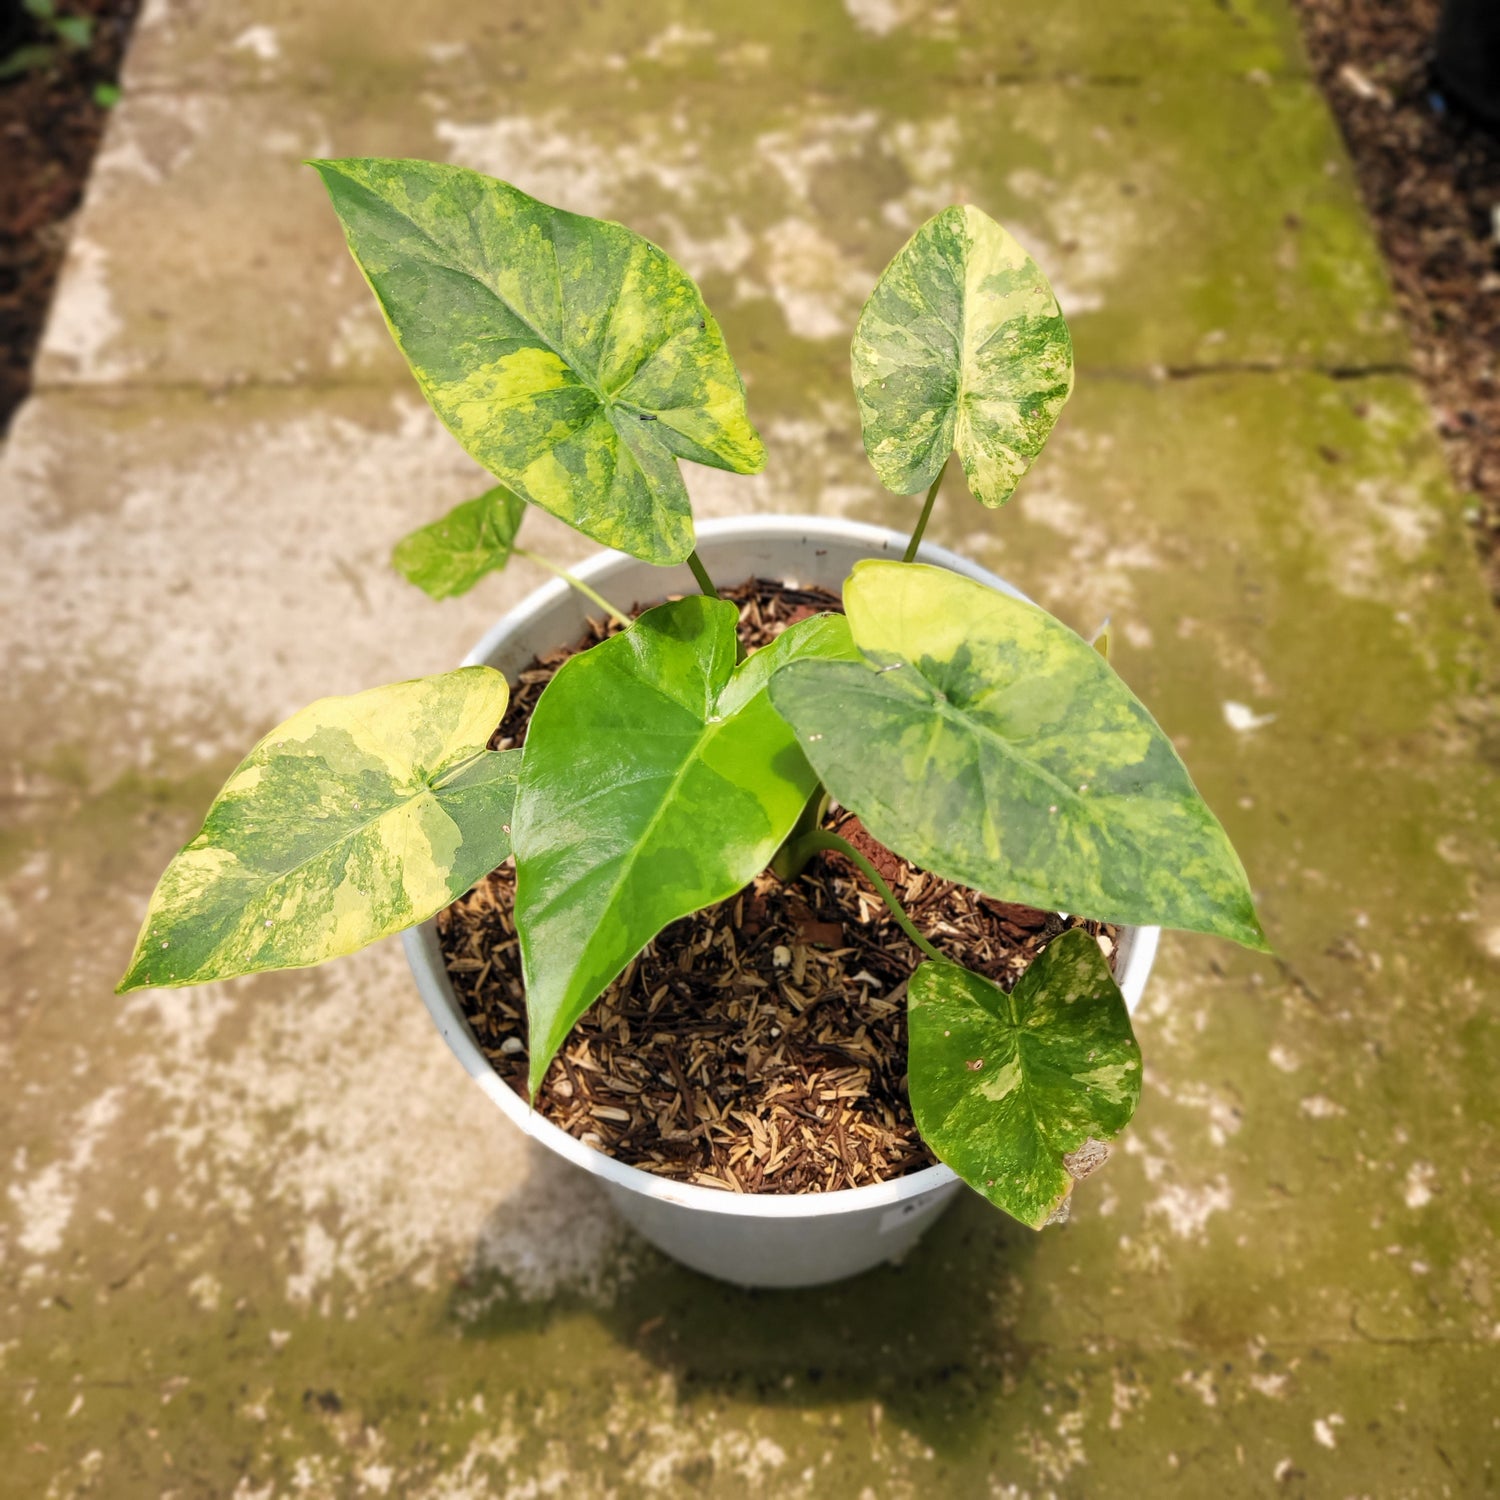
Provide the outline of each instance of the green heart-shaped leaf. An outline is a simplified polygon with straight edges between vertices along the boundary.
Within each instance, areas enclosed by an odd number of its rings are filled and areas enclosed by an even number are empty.
[[[273,730],[250,752],[215,799],[197,836],[172,860],[158,885],[119,992],[151,986],[174,986],[321,962],[423,921],[460,895],[507,857],[521,751],[491,752],[485,746],[507,708],[508,692],[504,676],[486,666],[470,668],[316,702]]]
[[[525,501],[499,485],[451,510],[446,516],[405,536],[395,547],[391,560],[397,571],[435,600],[464,594],[489,572],[503,570],[509,560],[525,509]]]
[[[807,656],[854,655],[843,617],[827,614],[802,621],[736,668],[736,607],[728,602],[693,596],[649,610],[630,629],[567,661],[542,694],[528,729],[514,831],[517,874],[516,919],[521,941],[529,1018],[531,1087],[534,1092],[567,1032],[610,981],[666,924],[734,894],[767,864],[796,821],[816,782],[794,736],[767,699],[766,684],[776,668]]]
[[[1073,379],[1071,339],[1055,297],[1040,269],[1006,230],[972,205],[948,208],[920,228],[882,274],[859,319],[851,354],[866,451],[883,485],[900,495],[923,491],[936,480],[951,451],[957,452],[974,496],[989,507],[1006,501],[1041,449],[1071,391]]]
[[[908,985],[909,1092],[918,1131],[939,1158],[992,1203],[1031,1227],[1040,1228],[1057,1213],[1076,1182],[1103,1162],[1106,1143],[1127,1125],[1140,1099],[1142,1065],[1125,1003],[1094,938],[1077,927],[1057,936],[1033,962],[1010,993],[956,964],[928,962],[917,968]]]
[[[468,452],[521,497],[549,511],[597,541],[653,563],[680,563],[694,547],[691,510],[678,458],[744,474],[764,466],[765,450],[746,413],[743,383],[693,280],[655,245],[621,226],[554,209],[502,182],[457,166],[404,160],[350,159],[316,162],[346,236],[427,399]]]
[[[1253,948],[1266,949],[1242,865],[1163,731],[1096,649],[1036,606],[936,567],[861,561],[843,589],[847,617],[865,662],[801,661],[778,672],[771,689],[775,707],[793,724],[809,759],[834,798],[857,813],[875,838],[921,867],[1003,899],[1119,923],[1164,925],[1221,934]]]

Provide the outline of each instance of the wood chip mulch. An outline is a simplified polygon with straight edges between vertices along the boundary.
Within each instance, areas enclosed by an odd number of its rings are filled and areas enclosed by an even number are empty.
[[[733,899],[673,924],[642,952],[578,1024],[548,1073],[536,1104],[546,1118],[597,1149],[658,1175],[732,1192],[806,1193],[873,1184],[926,1167],[935,1160],[916,1132],[906,1091],[905,983],[921,957],[850,861],[822,854],[788,887],[767,871]],[[881,870],[926,938],[953,958],[1009,987],[1046,943],[1069,925],[1085,925],[1113,956],[1117,930],[984,898],[914,868],[877,843],[846,813],[828,820]],[[512,911],[514,872],[509,862],[437,919],[448,970],[479,1045],[504,1081],[524,1096],[527,1064],[524,998]],[[741,605],[742,636],[752,650],[813,611],[839,607],[833,596],[751,580],[726,595]],[[558,651],[523,673],[494,745],[518,744],[544,684],[573,651]],[[573,649],[583,649],[612,630],[600,624]]]
[[[1454,478],[1474,496],[1468,516],[1487,567],[1492,596],[1500,603],[1500,134],[1467,114],[1433,74],[1434,50],[1441,0],[1295,0],[1314,69],[1344,134],[1363,198],[1376,227],[1413,345],[1414,363],[1425,385]]]

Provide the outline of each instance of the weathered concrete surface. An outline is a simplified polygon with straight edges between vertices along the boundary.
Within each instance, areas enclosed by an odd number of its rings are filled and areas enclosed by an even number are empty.
[[[1475,1495],[1493,1492],[1499,1433],[1494,995],[1500,975],[1495,630],[1332,130],[1305,76],[1283,0],[1048,0],[1004,7],[900,0],[759,4],[735,19],[682,3],[414,5],[175,0],[147,13],[46,341],[40,391],[20,416],[0,471],[0,744],[6,800],[0,847],[0,1147],[9,1177],[0,1215],[0,1491],[30,1497],[716,1495]],[[1063,1230],[1035,1237],[966,1201],[905,1265],[818,1294],[746,1296],[678,1271],[616,1229],[591,1188],[517,1142],[449,1060],[388,946],[325,970],[116,1002],[109,995],[153,878],[253,735],[309,698],[444,667],[536,577],[521,570],[441,607],[396,584],[383,559],[399,534],[470,492],[477,474],[412,393],[300,156],[323,152],[436,154],[501,172],[566,206],[617,215],[659,238],[697,271],[750,378],[772,465],[758,480],[692,474],[702,511],[817,509],[906,525],[913,507],[881,492],[860,455],[844,349],[861,296],[912,224],[962,195],[1005,217],[1048,265],[1075,320],[1082,384],[1053,447],[1003,514],[945,494],[935,528],[1087,629],[1112,612],[1124,671],[1174,734],[1247,858],[1279,962],[1184,937],[1167,942],[1141,1025],[1149,1092],[1124,1150]],[[576,558],[580,540],[540,517],[533,543]]]

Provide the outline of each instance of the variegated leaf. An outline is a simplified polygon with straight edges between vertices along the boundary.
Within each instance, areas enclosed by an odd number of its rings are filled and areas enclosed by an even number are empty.
[[[117,990],[184,985],[266,970],[314,965],[421,922],[460,895],[507,857],[521,751],[491,752],[485,746],[504,713],[509,695],[504,677],[486,666],[471,668],[316,702],[269,733],[239,766],[214,801],[198,835],[172,860],[153,895],[131,963]]]
[[[435,600],[464,594],[489,572],[502,570],[508,562],[525,509],[525,502],[501,485],[452,509],[446,516],[405,536],[395,547],[391,560],[397,571]]]
[[[1266,948],[1243,867],[1164,732],[1099,653],[1074,632],[1034,605],[939,568],[868,560],[857,564],[844,589],[845,611],[864,662],[810,661],[788,665],[771,684],[774,706],[793,724],[810,761],[834,798],[857,813],[875,838],[923,868],[999,898],[1119,923],[1164,925],[1216,933],[1257,949]]]
[[[595,540],[656,564],[680,563],[694,547],[690,502],[676,461],[684,459],[743,474],[759,471],[765,450],[746,413],[743,383],[693,280],[655,245],[621,226],[554,209],[504,183],[458,166],[405,160],[350,159],[316,162],[352,248],[427,399],[469,453],[523,498],[548,510]]]
[[[1139,1101],[1142,1077],[1140,1056],[1125,1003],[1094,938],[1077,927],[1056,937],[1029,967],[1009,994],[988,980],[955,964],[928,962],[917,968],[908,985],[909,1092],[918,1131],[939,1158],[988,1200],[1030,1227],[1040,1228],[1059,1211],[1077,1181],[1103,1163],[1108,1142],[1127,1125]]]
[[[668,923],[732,895],[763,869],[789,832],[814,788],[814,777],[790,729],[768,703],[765,684],[779,665],[811,655],[853,655],[847,625],[837,614],[801,621],[736,667],[736,606],[692,595],[644,613],[630,629],[567,661],[541,695],[528,730],[515,825],[516,921],[522,949],[529,1022],[531,1087],[534,1092],[570,1028],[611,980]]]
[[[1007,231],[973,206],[950,207],[921,227],[883,272],[860,317],[852,348],[853,376],[867,454],[883,484],[898,494],[920,493],[936,480],[951,451],[958,453],[973,494],[986,506],[999,506],[1008,498],[1041,449],[1073,387],[1072,343],[1052,290],[1039,268]]]

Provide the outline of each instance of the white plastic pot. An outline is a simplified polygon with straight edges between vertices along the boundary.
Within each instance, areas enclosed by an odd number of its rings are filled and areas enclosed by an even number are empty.
[[[746,1286],[799,1287],[839,1280],[906,1253],[951,1201],[962,1183],[942,1164],[881,1184],[808,1195],[737,1194],[657,1177],[592,1149],[534,1111],[498,1077],[474,1040],[448,978],[434,924],[406,932],[405,948],[422,997],[445,1040],[480,1087],[517,1126],[556,1154],[599,1179],[614,1206],[633,1227],[672,1258],[709,1275]],[[838,591],[854,563],[863,558],[903,555],[906,537],[883,528],[822,517],[767,516],[702,523],[697,532],[699,554],[715,583],[732,586],[753,575]],[[538,655],[572,643],[582,634],[592,606],[560,580],[537,589],[483,638],[465,663],[491,665],[512,680]],[[622,608],[696,589],[687,566],[662,570],[619,553],[603,551],[574,570]],[[1155,957],[1159,928],[1123,929],[1118,974],[1129,1009],[1137,1007]],[[923,545],[919,557],[1014,595],[1017,591],[975,564],[936,546]]]

